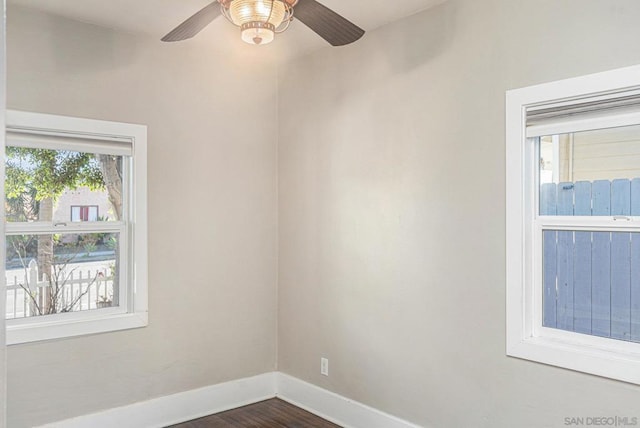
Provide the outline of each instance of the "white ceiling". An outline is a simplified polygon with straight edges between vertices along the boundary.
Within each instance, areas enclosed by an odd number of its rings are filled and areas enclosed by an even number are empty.
[[[84,22],[134,33],[143,33],[159,39],[187,18],[208,4],[211,0],[46,0],[9,0],[7,3],[38,9]],[[446,1],[445,0],[322,0],[323,4],[344,16],[364,29],[369,31],[383,25]],[[305,53],[329,45],[299,22],[293,22],[287,33],[278,36],[273,45],[279,44],[278,50],[289,52],[285,56],[290,57]],[[222,37],[228,37],[228,26],[232,26],[223,18],[219,18],[192,40],[183,43],[212,43]]]

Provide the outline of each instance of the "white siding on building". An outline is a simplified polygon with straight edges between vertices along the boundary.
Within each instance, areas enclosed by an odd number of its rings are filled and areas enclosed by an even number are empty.
[[[630,179],[640,177],[640,126],[616,128],[577,133],[573,137],[573,181],[611,180],[621,178]]]
[[[98,217],[108,217],[112,220],[115,219],[111,206],[108,200],[108,195],[107,191],[92,191],[86,187],[80,187],[74,190],[69,190],[62,194],[58,200],[54,209],[53,222],[67,222],[72,221],[71,214],[71,206],[98,206]]]

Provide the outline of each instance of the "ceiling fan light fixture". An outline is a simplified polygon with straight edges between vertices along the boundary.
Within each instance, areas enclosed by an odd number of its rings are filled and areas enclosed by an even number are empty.
[[[345,18],[322,4],[317,0],[212,0],[209,4],[183,22],[160,39],[164,42],[175,42],[189,39],[195,36],[220,15],[225,17],[229,21],[240,28],[242,40],[248,43],[256,45],[266,44],[272,41],[277,33],[284,32],[290,24],[295,13],[297,20],[309,28],[326,41],[333,46],[343,46],[357,41],[364,35],[365,31]]]
[[[276,32],[284,31],[288,25],[292,15],[292,10],[290,5],[281,0],[231,0],[228,6],[228,18],[236,25],[240,27],[242,40],[248,43],[257,45],[270,43],[274,38]]]

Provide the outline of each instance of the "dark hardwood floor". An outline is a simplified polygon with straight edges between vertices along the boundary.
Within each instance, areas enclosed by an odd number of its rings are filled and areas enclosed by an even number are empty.
[[[275,398],[254,404],[172,426],[167,428],[291,428],[341,428],[334,424],[279,399]]]

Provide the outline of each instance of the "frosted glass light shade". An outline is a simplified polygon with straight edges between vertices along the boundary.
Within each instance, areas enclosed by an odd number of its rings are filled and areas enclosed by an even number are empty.
[[[267,44],[273,41],[275,33],[273,29],[267,23],[267,26],[257,25],[253,26],[252,24],[262,24],[260,23],[251,23],[245,24],[241,27],[241,37],[243,41],[250,44],[254,44],[258,45],[263,44]]]
[[[276,27],[280,25],[284,19],[286,11],[285,6],[281,0],[251,0],[233,0],[229,7],[229,12],[234,23],[239,26],[249,22],[268,22]],[[271,6],[273,2],[273,11],[271,11]]]
[[[247,43],[259,45],[270,43],[274,38],[276,29],[282,24],[287,15],[287,7],[282,0],[231,0],[228,10],[231,21],[241,29],[241,39]]]

